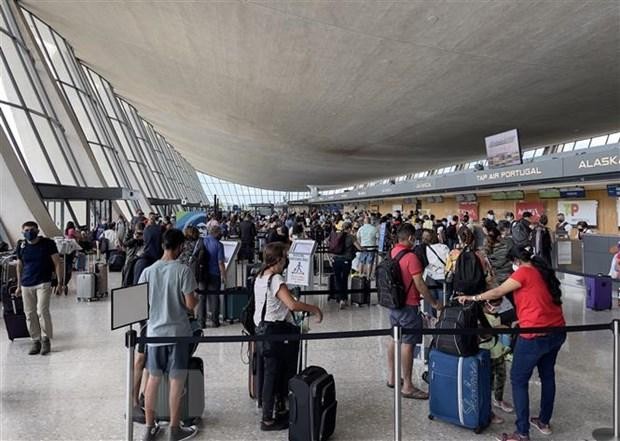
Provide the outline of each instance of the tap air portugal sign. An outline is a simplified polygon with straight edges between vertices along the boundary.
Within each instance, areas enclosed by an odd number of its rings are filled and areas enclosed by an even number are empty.
[[[597,226],[597,213],[598,201],[592,200],[560,200],[558,203],[558,213],[564,213],[566,221],[573,225],[581,221],[587,222],[589,226]]]

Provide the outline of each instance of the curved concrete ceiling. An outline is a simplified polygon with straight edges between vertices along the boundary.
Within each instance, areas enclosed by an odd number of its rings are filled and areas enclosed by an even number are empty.
[[[26,0],[21,3],[65,36],[75,49],[76,55],[113,83],[118,93],[128,98],[197,169],[221,178],[264,188],[303,190],[306,184],[341,185],[405,173],[484,155],[484,136],[515,127],[520,129],[522,145],[527,147],[600,133],[620,127],[619,3],[615,1],[516,1],[302,2],[259,1],[219,2],[91,2]]]

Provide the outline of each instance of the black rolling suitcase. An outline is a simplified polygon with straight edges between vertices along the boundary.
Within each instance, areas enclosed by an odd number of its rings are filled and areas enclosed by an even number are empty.
[[[309,366],[289,381],[289,441],[323,441],[328,439],[333,433],[335,429],[337,406],[335,383],[333,376],[327,373],[323,368],[315,366]]]
[[[370,305],[370,280],[363,276],[353,276],[351,279],[351,290],[355,290],[362,289],[366,291],[357,293],[351,293],[351,303],[359,306],[366,305]]]
[[[21,297],[16,297],[14,293],[16,289],[16,285],[4,285],[2,288],[3,318],[6,326],[8,337],[11,341],[17,338],[25,338],[30,337],[30,335],[27,327],[26,318],[23,307],[23,301]]]
[[[122,271],[124,265],[126,260],[126,253],[123,251],[115,251],[111,253],[110,259],[108,263],[109,271],[116,272]]]
[[[307,340],[299,345],[298,369],[300,373],[289,380],[288,390],[289,408],[289,441],[325,441],[332,435],[335,429],[337,409],[336,391],[334,378],[321,367],[315,366],[309,366],[302,370],[307,352],[303,349],[307,344]],[[302,323],[300,329],[302,333],[304,328]]]

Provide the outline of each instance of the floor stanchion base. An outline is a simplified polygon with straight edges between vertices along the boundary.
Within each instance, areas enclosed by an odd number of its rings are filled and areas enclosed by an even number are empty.
[[[613,428],[598,428],[600,429],[595,429],[592,434],[594,440],[599,441],[620,441],[620,439],[619,438],[614,436],[614,432]]]

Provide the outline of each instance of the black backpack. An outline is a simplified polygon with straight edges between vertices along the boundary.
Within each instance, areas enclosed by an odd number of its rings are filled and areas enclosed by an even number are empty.
[[[427,244],[426,246],[425,242],[414,247],[414,252],[420,261],[424,270],[427,267],[429,263],[427,255]]]
[[[406,288],[402,279],[399,262],[404,255],[414,251],[407,249],[399,252],[394,258],[388,257],[378,264],[375,273],[379,304],[384,307],[392,309],[399,309],[405,306],[407,293],[412,285],[413,279]]]
[[[435,328],[455,330],[462,329],[475,329],[479,327],[479,323],[486,328],[491,328],[480,306],[477,302],[470,302],[463,305],[457,303],[447,307],[442,311]],[[436,335],[432,342],[431,346],[445,353],[465,357],[477,354],[479,350],[479,340],[478,335]]]
[[[466,246],[459,255],[455,263],[453,279],[453,290],[456,295],[476,295],[486,291],[486,280],[481,261],[473,250]]]
[[[340,255],[344,254],[345,250],[345,233],[341,232],[332,231],[330,234],[329,239],[328,251],[333,254]]]

